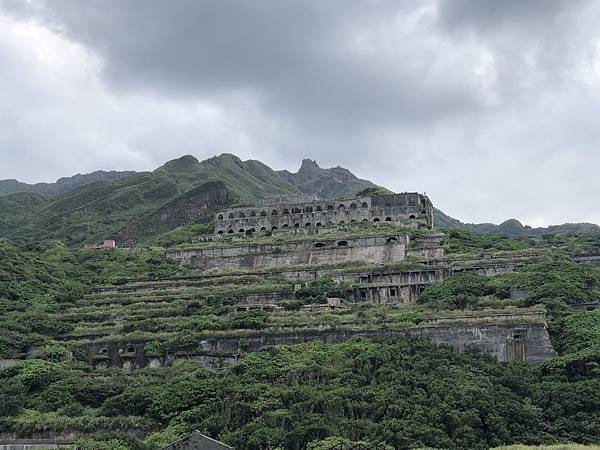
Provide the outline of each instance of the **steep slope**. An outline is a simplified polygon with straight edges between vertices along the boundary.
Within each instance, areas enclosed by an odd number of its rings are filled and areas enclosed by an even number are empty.
[[[69,191],[75,188],[99,181],[115,181],[134,174],[134,171],[104,171],[100,170],[87,174],[79,174],[69,177],[64,177],[59,179],[54,183],[41,183],[31,184],[23,183],[13,179],[5,180],[0,180],[0,196],[7,195],[14,193],[25,192],[35,193],[50,196],[58,195]]]
[[[359,191],[369,188],[379,187],[370,181],[361,179],[357,177],[347,169],[338,166],[333,168],[325,169],[319,167],[315,160],[303,159],[300,169],[296,173],[292,173],[286,170],[276,172],[280,177],[296,187],[300,191],[307,194],[316,194],[322,198],[328,198],[349,197],[354,195]]]
[[[282,179],[267,166],[257,161],[243,161],[234,155],[224,154],[201,162],[189,155],[170,161],[152,172],[141,172],[113,182],[101,181],[86,185],[56,196],[46,203],[39,203],[37,208],[28,209],[26,214],[17,215],[9,214],[3,221],[5,230],[0,229],[0,234],[21,241],[28,241],[54,238],[63,240],[69,244],[77,244],[115,237],[138,243],[154,234],[166,231],[188,223],[201,222],[218,208],[237,202],[251,202],[270,194],[298,193],[298,189]],[[223,183],[216,185],[206,185],[209,181]]]
[[[17,226],[20,222],[34,214],[38,210],[46,205],[49,200],[44,196],[39,194],[23,192],[11,194],[4,196],[0,196],[0,236],[5,234]]]

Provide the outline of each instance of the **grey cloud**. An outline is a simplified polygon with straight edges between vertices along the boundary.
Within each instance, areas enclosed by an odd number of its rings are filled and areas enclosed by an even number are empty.
[[[529,0],[329,1],[197,1],[39,0],[26,3],[14,0],[0,0],[0,12],[21,23],[35,22],[66,41],[55,45],[77,45],[100,61],[99,71],[84,67],[86,56],[77,56],[71,64],[78,80],[93,71],[92,81],[60,84],[60,77],[48,85],[38,66],[4,57],[0,47],[0,79],[12,94],[3,94],[10,107],[0,118],[0,145],[17,148],[35,160],[43,146],[49,155],[38,157],[40,175],[44,169],[76,171],[76,167],[106,168],[106,161],[114,161],[118,168],[148,169],[166,159],[190,152],[202,157],[225,151],[262,160],[279,168],[294,169],[300,157],[312,157],[324,165],[346,165],[359,174],[398,190],[415,189],[427,191],[439,206],[463,220],[497,221],[511,216],[537,224],[561,221],[600,220],[600,212],[588,208],[600,187],[596,181],[598,135],[593,118],[600,114],[598,91],[600,83],[600,33],[596,31],[600,8],[592,1]],[[27,166],[22,157],[0,155],[2,163],[18,172]],[[27,116],[30,110],[47,110],[48,121]]]

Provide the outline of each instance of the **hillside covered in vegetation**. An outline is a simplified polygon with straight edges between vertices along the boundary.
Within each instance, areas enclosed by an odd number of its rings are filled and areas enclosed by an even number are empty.
[[[237,311],[235,297],[246,293],[286,291],[294,286],[280,278],[231,273],[222,287],[170,288],[169,284],[195,278],[197,270],[165,261],[161,250],[129,250],[97,251],[70,248],[55,240],[25,245],[0,240],[0,357],[23,360],[0,371],[0,429],[26,436],[44,432],[77,432],[81,446],[89,450],[157,449],[196,429],[240,449],[325,449],[342,442],[401,449],[425,447],[482,449],[509,444],[550,444],[570,442],[600,445],[600,376],[600,311],[574,308],[600,301],[600,266],[573,262],[572,255],[600,253],[599,235],[546,236],[516,239],[449,228],[444,245],[449,256],[458,259],[489,252],[499,255],[536,254],[543,259],[494,278],[467,272],[427,287],[416,304],[398,308],[351,302],[338,311],[320,312],[310,309],[332,295],[345,297],[344,287],[325,278],[294,292],[283,310]],[[548,311],[548,327],[558,356],[538,365],[500,363],[475,348],[462,353],[417,337],[369,339],[358,337],[341,344],[312,343],[265,348],[219,370],[209,369],[196,361],[180,361],[169,367],[148,367],[129,372],[118,368],[92,369],[83,350],[89,341],[144,339],[147,355],[186,348],[191,342],[219,337],[265,335],[281,329],[318,329],[326,325],[341,330],[399,329],[424,326],[432,320],[450,323],[478,323],[495,310]],[[162,291],[144,293],[144,284],[151,280],[163,283]],[[525,299],[510,299],[510,289],[528,289],[530,293]],[[119,287],[137,284],[141,294],[119,293]],[[94,292],[93,286],[110,286],[116,293]],[[416,260],[402,263],[406,269],[422,264]]]

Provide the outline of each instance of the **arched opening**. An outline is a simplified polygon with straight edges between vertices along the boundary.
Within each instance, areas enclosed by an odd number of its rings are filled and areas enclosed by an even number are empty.
[[[102,347],[99,351],[98,353],[101,355],[108,355],[109,351],[107,347]]]
[[[240,212],[238,216],[240,218],[245,218],[246,216],[244,212]]]
[[[392,236],[393,237],[387,237],[386,240],[387,243],[392,243],[397,242],[397,238]]]
[[[300,224],[299,223],[295,223],[294,226],[294,228],[299,228]]]
[[[264,217],[265,216],[267,216],[267,212],[265,211],[263,211],[259,214]]]
[[[239,229],[239,233],[244,233],[245,231],[243,228],[241,229]]]
[[[357,207],[358,206],[354,203],[351,203],[350,205],[350,209],[356,209]]]
[[[313,211],[313,210],[312,206],[309,206],[305,208],[305,212],[307,212],[312,213]]]
[[[255,228],[251,228],[246,231],[246,235],[249,235],[247,236],[254,234],[255,232]]]
[[[234,218],[234,214],[232,213],[231,212],[228,216],[229,219],[233,219]]]
[[[135,353],[135,347],[132,345],[128,345],[125,350],[126,353]]]
[[[318,248],[325,247],[326,245],[326,244],[322,242],[318,242],[314,244],[314,247]]]
[[[223,234],[223,230],[219,230],[218,233],[219,235]]]
[[[338,207],[339,212],[340,211],[345,210],[345,208],[346,208],[344,204],[340,204]]]
[[[251,211],[250,213],[250,217],[254,217],[256,216],[256,212],[255,211]]]
[[[345,223],[343,220],[341,220],[337,223],[341,225]]]
[[[414,219],[417,217],[414,215],[410,215],[409,217],[410,219]]]
[[[319,221],[317,224],[316,222],[316,227],[321,227],[322,225],[321,221],[320,223]]]
[[[271,214],[272,216],[276,216],[278,215],[278,211],[277,210],[273,210]]]
[[[267,231],[266,230],[266,228],[265,227],[261,227],[260,231],[263,232]]]
[[[282,228],[288,228],[288,224],[283,224]]]
[[[362,202],[361,207],[364,208],[368,208],[368,203],[366,202]]]
[[[224,218],[223,214],[219,214],[218,216],[218,220],[223,220]]]
[[[344,240],[342,240],[337,242],[337,246],[348,246],[348,242]]]
[[[380,219],[378,218],[374,218],[374,220],[372,221],[376,222],[380,222]]]
[[[368,222],[368,219],[363,219],[362,221],[363,223]]]
[[[316,211],[321,212],[322,211],[322,207],[321,206],[317,206],[316,209]]]
[[[308,221],[306,224],[305,222],[305,227],[310,227],[311,225],[310,221],[309,223]]]
[[[288,208],[284,208],[282,212],[282,214],[287,215],[289,214],[289,210]]]
[[[228,229],[228,234],[233,234],[234,232],[233,228],[232,230],[231,228],[229,231]]]
[[[272,230],[276,230],[279,228],[276,226],[272,226],[271,230],[272,228]]]
[[[327,210],[333,210],[334,208],[334,206],[332,205],[328,205],[327,208]]]
[[[353,219],[349,222],[352,223],[356,223],[356,220]]]
[[[392,221],[392,218],[388,216],[389,217],[384,218],[386,219],[384,220],[389,222]]]
[[[293,214],[297,214],[301,213],[301,209],[299,208],[292,208],[292,212]]]

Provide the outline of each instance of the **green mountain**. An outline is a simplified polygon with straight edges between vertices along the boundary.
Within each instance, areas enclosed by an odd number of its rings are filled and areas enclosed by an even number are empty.
[[[88,174],[79,174],[69,177],[64,177],[59,179],[54,183],[45,183],[27,184],[13,179],[5,180],[0,180],[0,196],[24,192],[41,194],[51,196],[58,195],[69,191],[77,187],[93,183],[97,181],[115,181],[136,173],[132,171],[103,171],[99,170]]]
[[[47,239],[59,239],[72,246],[114,237],[121,244],[140,244],[155,241],[172,242],[193,236],[199,229],[208,230],[216,210],[232,205],[252,204],[266,196],[278,194],[316,194],[323,198],[349,197],[361,192],[389,191],[376,185],[370,181],[361,179],[342,167],[323,169],[314,161],[305,158],[298,172],[276,171],[256,160],[243,161],[234,155],[224,154],[202,161],[189,155],[170,161],[152,172],[99,172],[60,179],[57,183],[29,185],[17,182],[0,181],[0,235],[21,242],[29,242]],[[435,223],[437,227],[465,228],[476,231],[504,234],[512,237],[551,234],[571,234],[581,232],[600,232],[600,227],[592,224],[566,224],[543,228],[530,228],[513,219],[500,224],[468,224],[453,218],[435,209]],[[160,236],[173,230],[179,230],[164,241]],[[9,189],[27,191],[9,193]]]
[[[192,156],[185,156],[169,162],[152,172],[140,172],[115,181],[99,181],[75,188],[46,200],[38,197],[26,197],[22,194],[14,194],[3,199],[11,207],[0,215],[0,234],[18,241],[31,241],[53,238],[62,240],[69,244],[78,244],[114,237],[130,243],[138,243],[152,236],[189,223],[209,221],[216,210],[234,203],[251,203],[269,194],[299,193],[295,187],[281,178],[267,166],[257,161],[243,161],[234,155],[224,154],[201,162]],[[27,200],[28,204],[20,204],[19,199]]]

